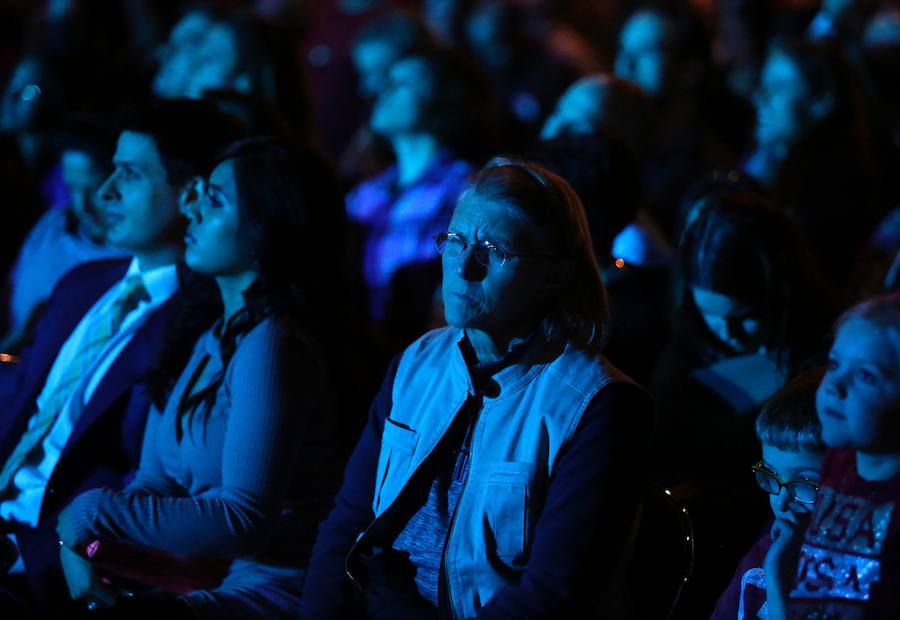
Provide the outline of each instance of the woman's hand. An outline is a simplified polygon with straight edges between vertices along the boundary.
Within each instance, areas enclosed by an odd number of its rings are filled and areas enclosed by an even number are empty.
[[[801,547],[806,529],[806,520],[796,523],[782,519],[776,519],[771,531],[772,545],[767,553],[763,566],[766,579],[769,620],[784,620],[787,616],[787,603],[797,570]]]
[[[111,607],[116,603],[117,595],[113,590],[101,584],[90,562],[66,546],[60,545],[60,559],[70,594],[73,599],[95,604],[100,607]]]
[[[59,515],[57,525],[57,535],[62,544],[71,549],[77,549],[80,541],[76,540],[76,537],[71,519],[72,512],[70,503]]]
[[[60,513],[57,520],[57,536],[67,547],[82,553],[86,544],[99,537],[89,530],[90,519],[94,518],[98,513],[98,503],[103,494],[108,492],[108,489],[99,488],[82,493],[72,500]]]

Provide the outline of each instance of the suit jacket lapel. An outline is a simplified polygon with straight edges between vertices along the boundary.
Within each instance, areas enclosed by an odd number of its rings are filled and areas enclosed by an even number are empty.
[[[108,266],[104,265],[105,270],[96,277],[81,283],[83,287],[79,290],[73,290],[71,295],[66,297],[66,307],[48,307],[41,324],[46,329],[37,333],[32,349],[28,353],[29,359],[20,363],[29,364],[15,389],[11,403],[4,403],[2,407],[9,414],[0,416],[0,461],[7,458],[26,430],[28,421],[35,412],[35,400],[43,388],[51,368],[58,356],[59,352],[78,324],[96,303],[127,271],[129,261],[116,261]]]
[[[143,376],[148,370],[167,319],[178,292],[159,307],[152,311],[145,321],[137,330],[105,374],[92,396],[85,406],[77,420],[61,457],[65,456],[68,451],[115,402],[143,380]]]

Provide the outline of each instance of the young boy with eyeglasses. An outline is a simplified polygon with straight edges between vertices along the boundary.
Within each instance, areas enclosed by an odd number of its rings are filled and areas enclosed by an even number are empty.
[[[768,401],[756,421],[756,433],[762,445],[762,459],[751,468],[759,486],[770,495],[770,503],[776,521],[786,521],[803,529],[814,506],[826,447],[822,439],[821,426],[816,414],[815,394],[822,375],[821,371],[813,371],[800,376],[787,384]],[[732,581],[721,596],[710,620],[741,620],[767,617],[766,579],[763,564],[772,543],[772,537],[766,533],[740,561]]]

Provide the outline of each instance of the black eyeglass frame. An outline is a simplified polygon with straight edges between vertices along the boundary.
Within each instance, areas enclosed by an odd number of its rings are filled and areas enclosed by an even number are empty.
[[[792,499],[801,503],[810,505],[815,503],[816,499],[808,500],[802,499],[798,497],[795,489],[799,486],[810,487],[814,489],[817,496],[820,486],[818,483],[808,480],[798,480],[782,481],[777,474],[767,467],[763,461],[760,461],[752,466],[751,470],[755,474],[757,482],[761,489],[772,495],[779,495],[782,487],[787,489],[788,493]],[[771,491],[760,484],[758,476],[761,474],[772,480],[778,485],[776,491]]]
[[[502,259],[497,266],[502,266],[511,258],[531,258],[555,260],[559,257],[546,254],[539,254],[513,253],[506,250],[501,246],[492,242],[484,240],[473,243],[468,242],[463,236],[457,233],[447,231],[438,233],[434,239],[439,254],[445,255],[447,241],[454,239],[460,241],[463,245],[458,255],[455,256],[451,254],[451,258],[456,258],[462,255],[468,247],[473,247],[476,260],[483,266],[490,267],[490,257],[492,251]]]

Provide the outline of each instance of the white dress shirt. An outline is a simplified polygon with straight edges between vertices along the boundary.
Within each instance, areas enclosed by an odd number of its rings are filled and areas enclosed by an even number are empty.
[[[0,503],[0,519],[36,526],[47,485],[77,421],[75,417],[88,402],[114,362],[152,311],[172,296],[179,286],[175,264],[141,272],[137,259],[133,259],[124,278],[103,295],[85,315],[63,345],[49,373],[43,389],[37,399],[38,410],[53,393],[60,379],[66,376],[66,369],[91,333],[90,327],[99,316],[112,312],[120,290],[128,276],[140,273],[150,301],[142,301],[124,319],[118,331],[110,340],[85,375],[86,380],[72,394],[43,442],[41,451],[36,451],[32,459],[26,461],[14,475],[12,486],[18,491],[14,497]],[[35,421],[36,412],[29,422],[29,428]],[[81,398],[81,403],[73,403],[73,398]]]

